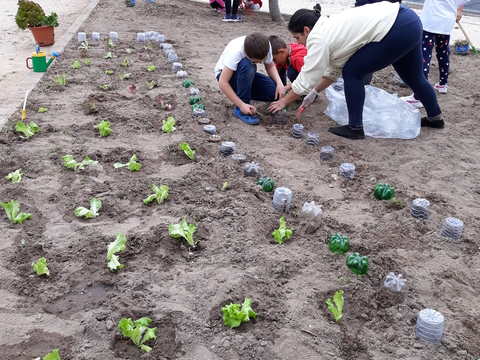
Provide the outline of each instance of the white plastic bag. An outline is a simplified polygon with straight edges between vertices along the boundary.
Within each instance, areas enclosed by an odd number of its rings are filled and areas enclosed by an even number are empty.
[[[365,86],[365,100],[363,112],[363,123],[365,135],[377,138],[389,138],[412,139],[418,136],[420,132],[421,123],[421,119],[419,110],[402,100],[395,94],[390,94],[383,90],[372,86]],[[324,113],[341,125],[348,125],[348,113],[344,93],[339,87],[339,83],[332,85],[325,90],[326,96],[330,102]],[[337,90],[333,89],[337,85]]]

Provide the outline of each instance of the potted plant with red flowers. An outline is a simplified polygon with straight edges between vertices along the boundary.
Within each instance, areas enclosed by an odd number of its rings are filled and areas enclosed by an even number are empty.
[[[28,27],[31,31],[38,46],[46,46],[54,44],[54,27],[58,27],[57,14],[53,12],[48,16],[46,16],[41,6],[33,1],[23,0],[18,0],[18,10],[15,19],[18,26],[23,30],[24,30]]]

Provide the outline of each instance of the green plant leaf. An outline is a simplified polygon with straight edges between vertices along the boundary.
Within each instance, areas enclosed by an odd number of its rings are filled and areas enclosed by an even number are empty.
[[[86,219],[93,218],[95,218],[98,214],[98,210],[102,207],[101,202],[100,200],[96,198],[92,198],[90,202],[90,209],[87,209],[83,207],[80,207],[75,210],[75,215],[76,217],[80,217],[85,216]]]
[[[169,227],[169,235],[174,238],[178,238],[182,237],[185,238],[190,246],[194,248],[195,244],[193,240],[193,235],[196,229],[196,228],[193,224],[187,225],[187,223],[184,216],[182,223],[178,224],[170,224]]]
[[[148,66],[147,70],[150,72],[156,71],[155,70],[155,66],[153,65],[149,65],[151,66]]]
[[[106,137],[107,136],[113,132],[114,131],[110,129],[110,122],[108,121],[101,120],[100,124],[92,127],[95,129],[99,129],[100,134],[102,137]]]
[[[108,69],[104,72],[108,75],[111,75],[115,72],[113,70],[109,69]]]
[[[126,54],[131,54],[133,51],[133,49],[128,48],[124,50],[128,53]]]
[[[111,89],[111,85],[109,84],[103,84],[98,87],[104,90],[109,90]]]
[[[127,56],[125,56],[123,61],[122,64],[125,68],[126,67],[130,66],[130,61]]]
[[[28,125],[26,125],[22,122],[17,122],[15,129],[18,132],[20,132],[24,134],[27,139],[31,137],[35,134],[39,132],[39,128],[37,124],[36,125],[33,121]]]
[[[130,318],[128,319],[122,318],[118,326],[119,330],[121,331],[123,336],[131,339],[134,344],[142,350],[149,353],[152,349],[148,346],[143,344],[149,340],[152,339],[156,340],[156,328],[148,328],[148,323],[149,325],[152,319],[146,318],[142,318],[138,320],[134,324]],[[142,335],[145,331],[145,335],[142,341]]]
[[[7,181],[11,179],[12,183],[17,183],[21,181],[22,179],[22,175],[24,175],[25,174],[21,173],[21,168],[12,173],[10,173],[5,177]]]
[[[181,149],[183,149],[185,154],[192,160],[194,160],[195,151],[191,149],[188,143],[187,142],[183,142],[185,143],[179,144],[178,148]]]
[[[113,47],[115,47],[115,44],[111,38],[109,37],[107,41],[107,45]]]
[[[117,58],[117,56],[116,55],[112,55],[112,53],[111,52],[107,52],[105,56],[102,57],[105,59],[110,59]]]
[[[228,184],[228,183],[229,182],[225,181],[222,188],[222,191],[225,191],[226,187],[227,189]]]
[[[73,168],[75,172],[76,171],[79,170],[83,170],[85,166],[96,165],[98,164],[98,161],[96,161],[90,160],[88,156],[86,156],[84,160],[80,163],[78,163],[73,159],[73,155],[66,155],[61,158],[64,160],[64,166],[68,168]]]
[[[156,185],[153,185],[153,190],[155,194],[150,195],[145,199],[142,200],[144,204],[148,204],[152,202],[155,198],[157,200],[158,204],[161,204],[168,196],[168,186],[164,185],[161,185],[159,189]]]
[[[124,265],[119,262],[119,257],[116,255],[112,255],[111,259],[107,264],[107,268],[111,270],[116,270],[125,268],[124,267]]]
[[[337,308],[336,309],[332,303],[331,299],[327,299],[326,303],[327,303],[329,309],[332,313],[333,314],[336,321],[337,322],[341,319],[342,315],[343,305],[344,300],[343,295],[343,290],[340,290],[334,294],[333,300]]]
[[[61,360],[59,355],[59,351],[57,348],[50,353],[46,355],[43,359],[44,360]]]
[[[17,201],[13,200],[9,201],[7,204],[0,202],[0,205],[4,208],[11,223],[23,223],[26,219],[30,219],[32,216],[32,214],[26,213],[22,213],[18,214],[19,208],[20,210],[20,205]]]
[[[141,167],[141,164],[137,163],[136,160],[136,154],[132,154],[134,155],[132,156],[129,163],[124,164],[118,163],[114,163],[114,168],[116,169],[121,168],[127,166],[129,166],[129,168],[131,172],[135,171],[139,171]]]
[[[171,117],[168,117],[167,121],[163,120],[161,121],[163,122],[162,129],[163,132],[168,133],[175,131],[176,129],[174,125],[175,125],[175,121],[174,117],[170,116]]]
[[[157,327],[154,328],[147,328],[146,332],[145,333],[144,337],[141,343],[142,344],[143,344],[149,340],[151,339],[155,340],[157,339],[156,334]]]
[[[67,81],[66,79],[66,75],[64,74],[62,75],[56,75],[54,78],[54,82],[57,83],[62,86],[65,86]]]
[[[107,248],[107,260],[111,260],[112,256],[116,253],[124,250],[126,246],[125,245],[127,240],[124,234],[118,233],[116,233],[116,240],[108,245]]]
[[[38,111],[40,113],[45,113],[48,109],[44,107],[40,107]]]
[[[85,59],[85,62],[84,62],[86,66],[89,66],[90,64],[90,60],[89,59]]]
[[[80,67],[80,62],[77,60],[75,60],[73,64],[73,69],[76,69]]]
[[[289,239],[292,233],[293,229],[286,229],[286,221],[285,223],[284,218],[283,215],[280,221],[280,225],[279,229],[275,230],[272,234],[274,238],[274,241],[278,243],[279,244],[283,244],[284,240],[283,241],[284,238]]]
[[[37,273],[39,276],[44,275],[44,274],[48,276],[50,275],[49,271],[47,267],[46,259],[43,257],[39,259],[38,258],[37,263],[33,262],[32,265],[34,269]]]
[[[256,318],[257,314],[253,310],[251,307],[251,299],[245,298],[244,302],[240,311],[240,304],[233,304],[227,305],[221,309],[224,315],[223,318],[224,324],[232,328],[238,327],[243,322],[248,322],[252,318]]]

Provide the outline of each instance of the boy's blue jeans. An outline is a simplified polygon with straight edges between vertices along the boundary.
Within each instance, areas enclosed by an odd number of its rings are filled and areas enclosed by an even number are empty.
[[[284,86],[287,84],[287,76],[291,83],[292,83],[295,81],[299,74],[299,72],[292,67],[294,66],[289,66],[287,71],[284,67],[283,69],[283,67],[279,69],[279,75],[281,79]]]
[[[256,64],[253,63],[246,57],[240,61],[229,82],[230,85],[237,95],[244,103],[249,104],[251,100],[267,102],[275,101],[276,83],[269,77],[256,72],[257,68]],[[218,81],[221,74],[217,75],[217,81]]]

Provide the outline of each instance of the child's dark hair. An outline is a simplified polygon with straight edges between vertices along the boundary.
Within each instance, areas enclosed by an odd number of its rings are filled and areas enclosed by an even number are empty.
[[[301,33],[303,34],[305,25],[311,30],[314,26],[321,15],[321,6],[317,3],[312,10],[304,9],[297,10],[290,19],[288,26],[288,30],[292,32]]]
[[[278,55],[280,49],[284,49],[287,48],[287,45],[283,39],[275,35],[272,35],[268,37],[268,39],[271,45],[272,49],[272,54],[274,55]]]
[[[259,32],[252,32],[247,35],[244,42],[244,50],[246,55],[251,59],[256,59],[260,60],[265,58],[268,54],[270,47],[269,42],[267,36]]]

